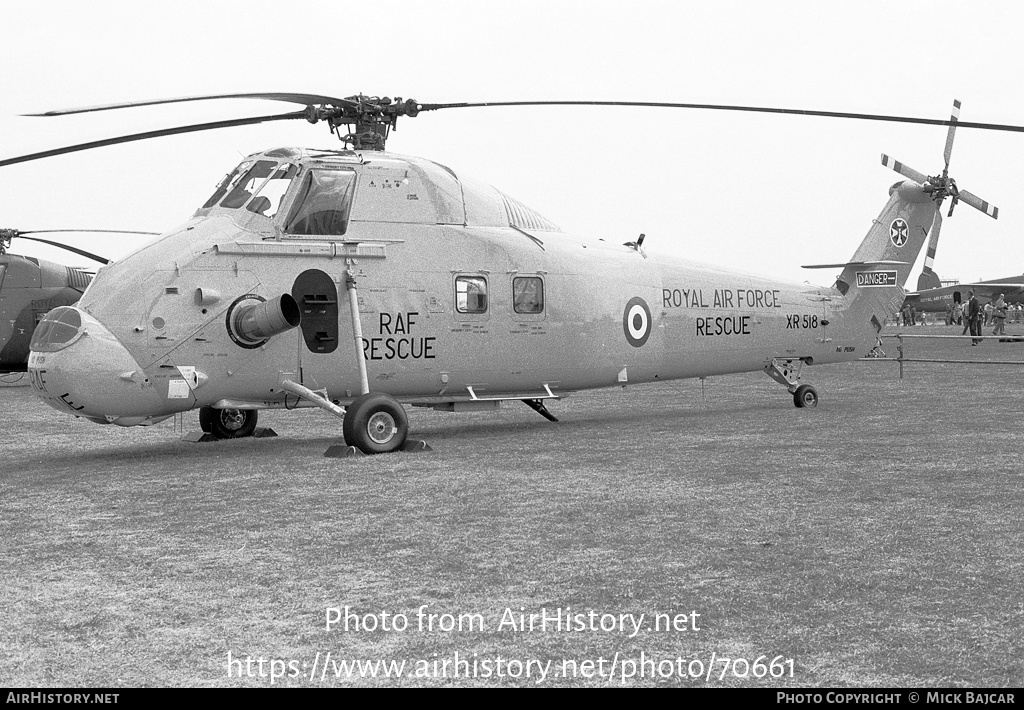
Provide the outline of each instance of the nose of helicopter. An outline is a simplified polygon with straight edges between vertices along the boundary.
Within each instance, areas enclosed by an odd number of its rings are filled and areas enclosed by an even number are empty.
[[[28,367],[31,386],[45,402],[59,411],[85,417],[100,423],[112,423],[128,426],[147,423],[156,415],[161,415],[162,402],[140,365],[126,348],[104,325],[87,313],[75,307],[65,306],[50,311],[37,327],[32,338]]]

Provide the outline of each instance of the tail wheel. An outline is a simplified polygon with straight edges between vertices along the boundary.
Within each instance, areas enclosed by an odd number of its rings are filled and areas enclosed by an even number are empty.
[[[795,406],[799,408],[809,407],[810,408],[816,407],[818,402],[818,395],[814,387],[810,385],[805,384],[799,386],[794,393],[793,397]]]
[[[408,419],[404,408],[399,402],[389,395],[381,393],[369,393],[358,398],[347,408],[343,422],[343,432],[346,443],[355,447],[367,454],[387,453],[401,448],[405,443],[408,433]]]
[[[258,419],[258,412],[254,410],[226,409],[215,409],[211,407],[201,407],[200,412],[200,425],[203,431],[210,434],[217,439],[243,438],[253,435]]]

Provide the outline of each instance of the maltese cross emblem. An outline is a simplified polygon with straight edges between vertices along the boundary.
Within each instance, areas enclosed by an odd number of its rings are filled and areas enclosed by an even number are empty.
[[[908,239],[909,229],[908,225],[905,220],[901,218],[896,218],[890,225],[890,239],[893,245],[897,247],[901,247],[906,244]]]

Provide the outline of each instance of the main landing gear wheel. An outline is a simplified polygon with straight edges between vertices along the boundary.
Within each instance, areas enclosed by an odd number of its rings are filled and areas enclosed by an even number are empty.
[[[343,422],[343,432],[346,443],[359,449],[367,454],[387,453],[401,448],[405,443],[408,433],[408,419],[403,406],[391,396],[383,393],[368,393],[354,400],[346,411]]]
[[[795,391],[793,396],[795,406],[799,408],[807,407],[809,408],[816,407],[818,402],[818,395],[814,387],[810,385],[805,384],[799,386]]]
[[[218,440],[249,437],[253,434],[258,420],[258,412],[254,410],[226,409],[215,409],[211,407],[201,407],[199,417],[201,429]]]

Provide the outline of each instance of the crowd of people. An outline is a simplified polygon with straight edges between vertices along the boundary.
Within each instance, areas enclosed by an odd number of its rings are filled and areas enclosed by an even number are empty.
[[[968,291],[966,300],[946,306],[944,320],[945,325],[955,325],[963,327],[962,335],[976,336],[972,341],[972,346],[982,342],[983,328],[992,327],[991,335],[1005,335],[1005,327],[1007,323],[1024,323],[1024,304],[1007,304],[1004,294],[999,294],[997,298],[982,304],[972,291]],[[904,304],[903,308],[894,318],[894,325],[909,326],[938,324],[940,314],[920,312],[911,304]]]

